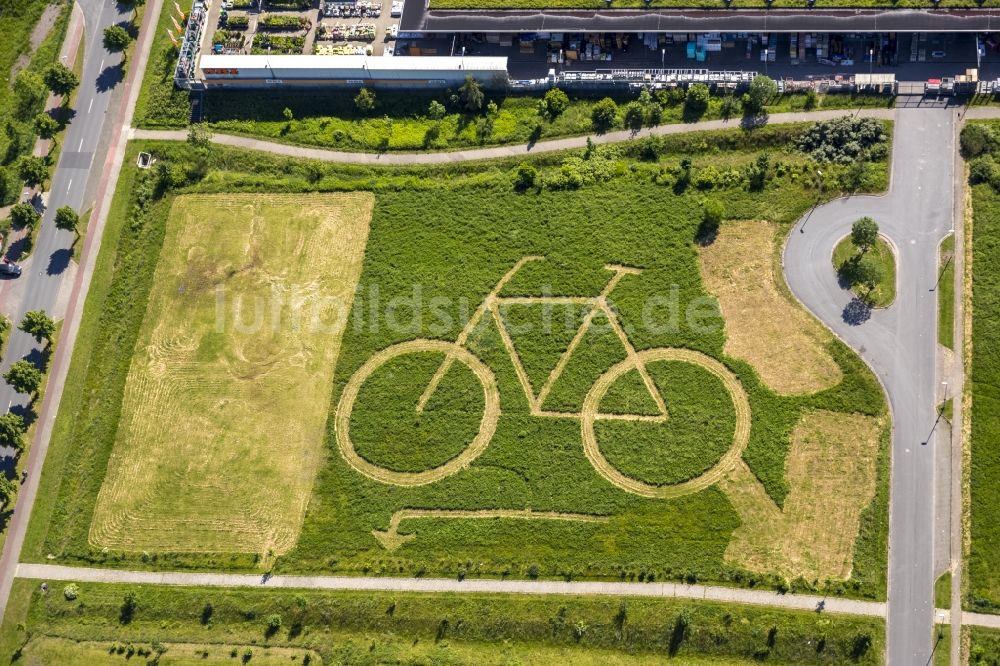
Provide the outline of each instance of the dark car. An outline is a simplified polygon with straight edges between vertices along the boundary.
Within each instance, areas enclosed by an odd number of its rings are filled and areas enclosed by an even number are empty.
[[[5,262],[0,263],[0,275],[13,277],[17,277],[21,275],[22,271],[21,267],[18,264],[4,261]]]

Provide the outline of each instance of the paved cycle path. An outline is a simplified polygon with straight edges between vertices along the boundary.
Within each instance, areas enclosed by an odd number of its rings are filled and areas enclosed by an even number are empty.
[[[588,138],[595,144],[613,143],[649,136],[663,136],[724,129],[735,129],[743,126],[740,117],[729,120],[720,120],[660,125],[638,132],[618,131],[597,135],[572,137],[542,141],[532,145],[525,144],[474,149],[420,153],[391,152],[383,153],[349,152],[307,147],[221,133],[212,135],[213,143],[295,157],[342,163],[373,165],[445,164],[468,161],[529,156],[540,153],[585,148]],[[774,114],[768,117],[768,124],[823,121],[848,115],[889,120],[894,117],[895,109],[880,108],[876,109],[848,109]],[[153,130],[133,129],[130,137],[134,139],[169,140],[182,141],[187,139],[187,130]]]

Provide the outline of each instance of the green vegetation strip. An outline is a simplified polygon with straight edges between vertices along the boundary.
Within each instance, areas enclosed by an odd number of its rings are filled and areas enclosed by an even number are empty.
[[[598,97],[570,97],[560,114],[541,113],[539,95],[487,95],[479,111],[468,112],[456,93],[425,94],[376,92],[374,107],[363,112],[349,95],[316,92],[308,95],[284,93],[261,96],[245,92],[213,91],[205,97],[204,120],[214,131],[291,143],[350,151],[400,151],[451,150],[475,146],[530,143],[542,140],[624,128],[637,128],[658,124],[737,117],[743,112],[739,98],[707,97],[704,107],[691,108],[683,90],[660,91],[655,95],[619,95],[612,100],[610,121],[597,125],[594,118]],[[894,98],[884,96],[834,94],[817,96],[812,102],[807,94],[776,95],[766,106],[767,113],[891,106]],[[137,121],[138,126],[163,127],[165,123]],[[174,126],[183,127],[187,121],[186,114]]]
[[[940,248],[939,273],[937,288],[938,302],[938,343],[950,349],[954,349],[955,278],[954,258],[955,246],[954,235],[950,235],[942,241]]]
[[[971,545],[968,563],[969,584],[966,602],[974,611],[1000,612],[1000,446],[1000,389],[996,380],[1000,373],[1000,276],[1000,194],[989,181],[972,185],[972,273],[974,280],[972,291],[971,420],[971,458],[970,481],[971,507]],[[969,140],[980,128],[992,129],[994,134],[1000,125],[996,123],[971,123],[963,130],[962,143],[966,155],[973,146]],[[994,150],[997,144],[993,141],[982,149],[988,152]],[[979,159],[992,161],[992,156]]]
[[[66,585],[53,585],[43,594],[37,581],[17,580],[14,596],[21,601],[30,593],[30,608],[16,607],[5,617],[3,645],[21,646],[27,656],[39,641],[65,640],[106,643],[106,653],[116,645],[147,649],[165,648],[164,661],[171,656],[172,644],[203,645],[212,657],[253,646],[252,665],[266,649],[284,648],[298,654],[319,653],[323,663],[425,663],[471,664],[550,663],[622,663],[633,658],[647,664],[671,655],[687,664],[697,658],[711,658],[711,663],[744,663],[747,659],[802,664],[880,663],[884,647],[884,625],[882,620],[690,601],[548,596],[519,596],[211,589],[99,584],[75,584],[75,600],[65,599]]]
[[[31,153],[36,137],[33,121],[36,115],[42,111],[49,92],[41,79],[42,71],[56,61],[65,35],[70,13],[70,4],[63,4],[59,9],[56,20],[48,35],[34,52],[30,53],[30,37],[49,0],[18,0],[14,2],[0,3],[0,32],[4,37],[0,44],[0,125],[6,129],[0,133],[0,207],[12,203],[21,192],[22,182],[17,172],[19,158]],[[26,64],[14,79],[10,76],[14,66]],[[27,58],[27,62],[18,63],[21,58]]]
[[[166,216],[176,193],[373,190],[376,202],[359,295],[383,304],[413,297],[413,284],[422,285],[420,317],[396,328],[366,301],[355,303],[355,312],[375,317],[376,326],[348,326],[334,381],[333,409],[344,383],[378,350],[412,338],[455,339],[468,314],[511,266],[525,254],[545,255],[505,286],[504,295],[594,295],[608,281],[607,262],[644,267],[641,275],[628,275],[610,296],[637,349],[684,346],[723,362],[745,387],[754,419],[744,457],[763,489],[759,496],[780,506],[789,492],[784,470],[790,434],[804,413],[814,409],[879,416],[886,410],[876,381],[855,356],[835,341],[827,349],[844,374],[838,385],[810,396],[779,396],[762,385],[750,365],[723,356],[724,330],[711,307],[699,319],[657,329],[643,324],[642,311],[652,294],[676,293],[680,313],[693,303],[712,303],[700,282],[696,245],[707,196],[722,202],[730,219],[769,219],[786,227],[817,200],[816,163],[796,148],[804,126],[771,126],[752,132],[710,132],[601,147],[586,154],[542,154],[528,164],[533,186],[515,190],[522,171],[515,160],[426,168],[387,168],[322,164],[220,147],[201,148],[179,143],[132,143],[124,163],[131,166],[139,149],[152,150],[159,162],[150,172],[124,167],[93,280],[24,553],[31,560],[146,568],[249,570],[259,561],[251,553],[136,553],[97,550],[86,539],[118,426],[123,389],[163,241]],[[649,500],[612,487],[595,472],[582,451],[579,420],[532,417],[497,328],[490,321],[469,340],[469,348],[495,372],[503,411],[489,448],[466,469],[428,486],[401,488],[378,483],[353,471],[339,454],[329,419],[327,463],[318,475],[298,546],[275,563],[279,572],[343,572],[394,575],[514,576],[646,580],[723,581],[740,585],[764,584],[876,598],[884,596],[888,460],[883,436],[875,500],[864,510],[849,582],[789,581],[743,569],[726,560],[726,548],[739,519],[726,495],[715,488],[674,500]],[[578,410],[597,377],[621,359],[621,342],[606,328],[593,326],[550,395],[545,409]],[[399,528],[418,535],[389,556],[371,532],[386,529],[397,510],[414,509],[512,509],[613,516],[608,522],[427,518]],[[822,196],[834,196],[846,188],[872,192],[886,187],[886,162],[824,166]],[[717,387],[702,383],[686,392],[693,419],[719,399]],[[532,367],[560,357],[560,336],[538,335]],[[457,391],[426,408],[474,410],[473,393]],[[412,459],[385,460],[388,453],[370,442],[362,451],[397,469],[419,469]],[[696,436],[675,444],[676,456],[692,456],[705,443]],[[367,424],[377,437],[401,431],[414,423],[408,423]],[[616,404],[636,404],[637,384],[624,382]],[[442,458],[464,447],[450,439],[436,451]],[[358,418],[378,416],[369,403]],[[638,470],[639,460],[621,463]],[[771,155],[761,167],[760,152]]]
[[[951,572],[949,571],[941,575],[937,580],[935,584],[935,607],[947,609],[951,607],[951,585],[952,581]]]
[[[729,5],[720,0],[652,0],[648,4],[643,0],[613,0],[609,7],[613,9],[659,8],[664,9],[803,9],[807,6],[804,0],[775,0],[769,4],[764,0],[733,0]],[[606,10],[609,5],[605,0],[430,0],[430,8],[436,10],[451,9],[455,10],[470,9],[594,9]],[[942,0],[937,6],[928,0],[821,0],[813,6],[817,9],[897,9],[972,8],[1000,6],[998,0],[985,0],[981,3],[974,0]]]

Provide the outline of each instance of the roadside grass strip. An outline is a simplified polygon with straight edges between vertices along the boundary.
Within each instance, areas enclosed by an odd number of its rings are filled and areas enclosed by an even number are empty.
[[[121,425],[91,526],[90,539],[95,546],[125,550],[212,551],[284,553],[294,545],[316,471],[321,462],[326,401],[346,319],[339,311],[351,300],[360,271],[373,203],[371,194],[252,195],[193,195],[178,197],[171,208],[164,245],[125,389]]]

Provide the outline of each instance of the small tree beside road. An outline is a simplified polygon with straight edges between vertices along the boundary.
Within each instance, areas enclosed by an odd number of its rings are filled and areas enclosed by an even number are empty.
[[[41,372],[29,361],[23,359],[12,364],[4,377],[8,384],[18,392],[29,395],[35,393],[38,389],[42,380]]]
[[[45,84],[54,95],[64,96],[68,95],[79,86],[79,78],[72,70],[61,63],[57,62],[49,66],[45,71],[43,77]]]
[[[480,111],[483,107],[485,100],[485,96],[479,83],[471,76],[466,76],[465,81],[459,89],[459,98],[464,109],[469,112],[475,113]]]
[[[121,25],[112,25],[105,29],[103,35],[103,44],[106,50],[110,52],[121,52],[125,50],[131,42],[132,38],[129,32]]]
[[[25,332],[34,337],[37,342],[42,342],[51,343],[52,337],[55,331],[55,322],[42,310],[35,310],[26,312],[19,326],[20,330]]]
[[[30,203],[24,202],[13,205],[10,211],[10,219],[11,223],[14,228],[31,228],[40,221],[40,215],[34,207]]]
[[[33,121],[33,125],[36,133],[43,139],[47,140],[52,139],[59,129],[59,123],[48,112],[40,112],[35,117]]]
[[[23,436],[26,430],[26,427],[23,419],[20,415],[12,413],[8,413],[0,416],[0,446],[10,447],[20,450],[23,446]]]
[[[47,161],[44,157],[25,156],[21,158],[18,167],[18,171],[21,178],[27,186],[32,187],[43,185],[49,176],[49,167]]]
[[[71,206],[61,206],[56,212],[54,220],[56,227],[61,230],[72,231],[78,233],[79,215]]]

